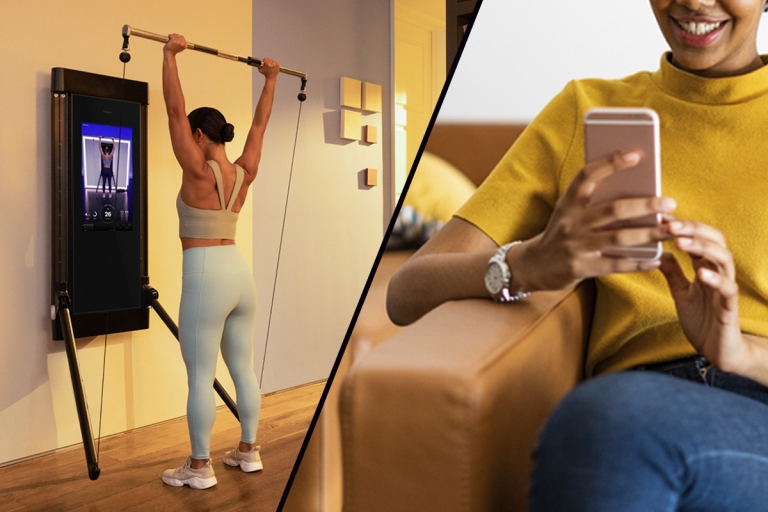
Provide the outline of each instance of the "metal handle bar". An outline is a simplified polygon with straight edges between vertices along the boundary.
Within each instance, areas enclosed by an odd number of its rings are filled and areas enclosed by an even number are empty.
[[[241,62],[256,67],[261,67],[263,64],[262,60],[251,57],[245,57],[232,54],[198,44],[187,42],[186,48],[197,51],[213,55],[230,60]],[[124,38],[135,36],[163,43],[167,43],[170,37],[163,35],[131,27],[130,25],[123,25],[122,34]],[[280,72],[301,78],[305,82],[308,77],[307,73],[283,67],[279,67]]]

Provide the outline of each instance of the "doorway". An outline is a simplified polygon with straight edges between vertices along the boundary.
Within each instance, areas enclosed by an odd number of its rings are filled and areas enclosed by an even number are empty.
[[[396,205],[421,143],[445,81],[446,73],[446,0],[394,0],[394,124],[393,186],[392,209]]]

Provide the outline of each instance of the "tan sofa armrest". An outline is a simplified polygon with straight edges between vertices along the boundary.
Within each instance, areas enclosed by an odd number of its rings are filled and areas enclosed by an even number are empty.
[[[583,359],[593,300],[593,286],[590,282],[573,292],[538,292],[523,302],[504,306],[484,299],[446,303],[375,348],[351,368],[341,390],[341,410],[345,511],[415,510],[468,511],[523,510],[530,463],[530,453],[541,425],[560,399],[582,378]]]
[[[323,408],[312,434],[283,510],[289,512],[341,511],[342,498],[341,434],[339,424],[338,406],[341,384],[350,366],[374,347],[400,330],[389,319],[386,312],[386,292],[391,277],[404,262],[415,252],[409,251],[388,251],[384,253],[335,375],[333,384],[327,395]]]

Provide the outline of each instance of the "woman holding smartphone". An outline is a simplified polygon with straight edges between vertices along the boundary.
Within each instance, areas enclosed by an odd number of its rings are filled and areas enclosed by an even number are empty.
[[[474,196],[392,279],[388,299],[389,314],[396,323],[408,324],[446,300],[491,296],[499,302],[517,302],[535,291],[565,289],[591,277],[596,280],[597,295],[585,370],[588,380],[562,402],[541,434],[530,491],[530,509],[541,511],[762,510],[768,502],[768,239],[767,179],[768,153],[762,140],[768,125],[768,59],[757,53],[756,36],[766,0],[649,0],[669,49],[656,72],[641,72],[621,80],[580,80],[571,82],[533,121]],[[584,114],[592,107],[641,107],[654,109],[660,116],[664,197],[623,199],[595,205],[589,201],[602,179],[637,165],[644,156],[631,150],[584,164]],[[663,241],[667,252],[657,261],[638,261],[609,255],[613,249]],[[620,222],[657,214],[665,221],[655,227],[628,227]]]
[[[250,186],[256,176],[261,155],[264,135],[271,112],[279,66],[275,61],[266,58],[259,71],[266,79],[241,156],[233,164],[227,158],[225,146],[234,136],[234,128],[219,111],[205,106],[187,115],[175,57],[187,47],[183,35],[171,34],[163,50],[163,87],[173,151],[182,169],[182,184],[177,200],[183,257],[183,287],[179,317],[179,336],[182,355],[187,369],[189,391],[187,405],[187,418],[193,453],[181,467],[165,471],[162,478],[168,485],[207,488],[217,484],[210,456],[210,436],[215,417],[214,380],[219,347],[234,382],[242,432],[238,447],[224,454],[224,463],[250,472],[262,469],[256,437],[261,399],[259,385],[252,366],[253,334],[256,303],[256,294],[252,273],[235,245],[236,222]]]

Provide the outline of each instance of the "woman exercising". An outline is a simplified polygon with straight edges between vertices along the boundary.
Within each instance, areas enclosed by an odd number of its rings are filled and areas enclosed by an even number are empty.
[[[115,142],[114,138],[111,138],[111,143],[103,142],[103,138],[99,136],[99,148],[101,156],[101,168],[100,179],[102,187],[102,197],[104,197],[107,184],[108,184],[110,198],[112,194],[112,184],[114,180],[113,166],[112,166],[115,149]],[[99,183],[97,181],[97,191]],[[117,185],[115,185],[115,189],[117,190]]]
[[[252,273],[235,245],[236,222],[250,186],[256,176],[262,151],[264,133],[271,113],[279,65],[268,57],[259,71],[266,79],[241,156],[233,164],[227,158],[225,144],[234,138],[234,128],[217,109],[207,107],[199,108],[186,115],[184,98],[177,70],[176,55],[186,48],[184,36],[172,33],[163,49],[163,87],[173,151],[183,171],[181,189],[176,201],[183,254],[183,286],[179,317],[179,333],[180,345],[188,376],[187,417],[192,449],[192,454],[181,467],[165,471],[162,478],[168,485],[207,488],[217,483],[210,457],[210,436],[215,417],[214,380],[219,347],[234,382],[242,432],[238,447],[224,454],[224,463],[251,473],[262,469],[256,437],[260,406],[260,388],[252,366],[253,334],[256,303],[256,294]]]
[[[597,294],[584,372],[590,378],[562,401],[540,435],[530,490],[531,511],[754,511],[768,508],[768,209],[765,204],[768,152],[764,143],[768,117],[768,57],[758,55],[756,38],[766,0],[649,0],[669,49],[656,72],[640,72],[620,80],[574,80],[536,117],[476,193],[449,223],[392,277],[388,299],[389,314],[398,323],[408,323],[445,301],[470,297],[492,297],[513,307],[531,291],[566,289],[586,279],[596,279]],[[589,200],[602,179],[636,165],[644,156],[635,150],[584,163],[584,114],[591,107],[651,107],[660,114],[664,197],[631,198],[595,205]],[[606,255],[612,246],[630,247],[651,242],[665,242],[667,251],[660,261],[640,262]],[[666,221],[655,227],[634,227],[622,221],[647,215],[661,215]],[[498,287],[483,284],[492,269],[503,269]]]

